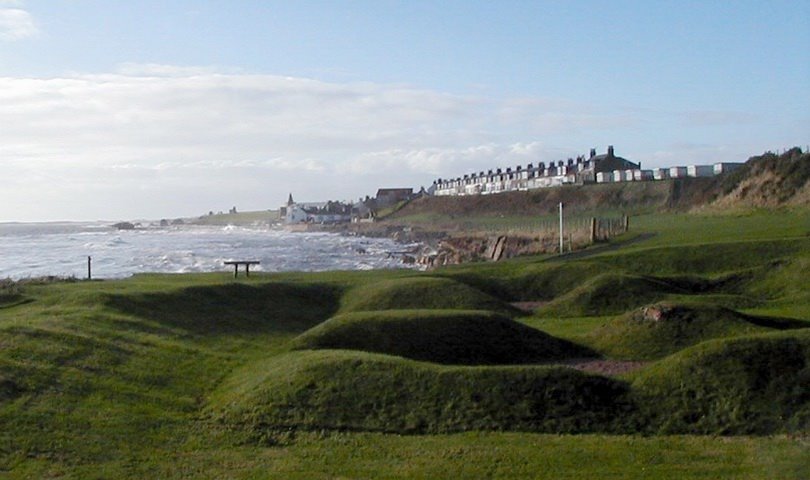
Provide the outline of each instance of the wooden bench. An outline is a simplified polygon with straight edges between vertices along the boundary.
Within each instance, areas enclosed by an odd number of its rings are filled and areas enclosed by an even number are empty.
[[[250,265],[256,265],[260,264],[260,261],[252,260],[247,261],[225,261],[224,264],[227,265],[234,265],[234,278],[238,277],[239,265],[245,265],[245,271],[246,277],[249,277]]]

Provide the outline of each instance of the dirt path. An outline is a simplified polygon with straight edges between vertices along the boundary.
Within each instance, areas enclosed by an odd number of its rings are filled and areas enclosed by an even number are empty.
[[[643,367],[650,362],[640,361],[626,361],[599,359],[575,359],[564,364],[578,370],[590,373],[594,373],[604,375],[618,375],[636,370]]]
[[[511,302],[510,305],[520,310],[528,313],[532,313],[549,302],[542,301],[524,301],[522,302]]]

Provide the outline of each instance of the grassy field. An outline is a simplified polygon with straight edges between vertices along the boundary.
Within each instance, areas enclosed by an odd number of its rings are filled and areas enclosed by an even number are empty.
[[[804,209],[729,215],[664,215],[633,217],[630,234],[654,233],[645,241],[568,260],[531,257],[496,263],[459,265],[431,272],[391,271],[264,274],[235,282],[229,274],[140,275],[124,280],[95,282],[0,284],[0,478],[472,478],[807,478],[810,474],[810,391],[810,281],[810,214]],[[595,357],[604,362],[635,360],[642,368],[619,375],[574,370],[569,361]],[[534,302],[536,311],[525,314],[509,303]]]

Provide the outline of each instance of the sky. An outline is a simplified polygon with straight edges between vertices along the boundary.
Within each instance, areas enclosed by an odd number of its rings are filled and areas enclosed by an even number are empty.
[[[435,180],[488,169],[563,159],[614,145],[616,153],[647,168],[746,160],[750,156],[810,143],[810,0],[774,1],[500,1],[448,0],[444,1],[102,0],[0,0],[0,222],[26,221],[159,219],[193,216],[237,207],[240,211],[278,208],[291,192],[298,201],[355,200],[384,187],[427,187]]]

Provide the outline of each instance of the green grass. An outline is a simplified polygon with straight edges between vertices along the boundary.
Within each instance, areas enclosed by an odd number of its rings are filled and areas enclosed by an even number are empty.
[[[241,375],[214,395],[210,409],[212,417],[255,439],[271,439],[292,429],[318,430],[329,429],[413,433],[437,433],[470,430],[507,430],[549,432],[585,432],[626,431],[632,427],[634,405],[628,401],[628,389],[624,382],[587,374],[565,367],[520,366],[504,367],[450,367],[412,361],[390,356],[340,350],[298,351],[263,361],[249,369],[254,373]]]
[[[500,300],[465,284],[448,279],[424,276],[381,281],[362,285],[348,291],[342,300],[341,312],[385,310],[410,309],[418,308],[425,309],[448,309],[487,310],[507,314],[517,314],[517,310]]]
[[[431,272],[393,271],[260,274],[234,282],[229,273],[182,275],[140,275],[124,280],[93,282],[0,284],[0,478],[331,478],[335,477],[444,478],[450,475],[471,478],[574,478],[614,476],[624,478],[808,478],[808,327],[761,334],[774,327],[810,326],[810,241],[806,212],[784,210],[769,215],[665,215],[631,220],[631,231],[656,231],[651,239],[588,257],[551,261],[540,256],[446,268]],[[608,358],[655,358],[645,368],[618,378],[580,372],[560,365],[503,365],[523,356],[519,348],[558,342],[555,337],[593,346]],[[658,301],[689,308],[663,328],[632,325],[634,310]],[[498,356],[497,365],[446,365],[484,353]],[[680,437],[670,433],[738,435],[789,433],[791,437]],[[508,304],[514,301],[543,301],[536,314],[522,314]],[[608,435],[546,435],[532,432],[612,432]],[[292,350],[296,346],[345,349]]]
[[[716,434],[738,434],[771,432],[810,433],[810,353],[810,328],[792,332],[782,332],[708,342],[680,351],[638,374],[633,384],[651,418],[650,427],[661,432]]]
[[[782,437],[636,436],[576,435],[476,432],[458,434],[409,436],[355,432],[325,432],[321,433],[299,433],[287,445],[274,447],[241,446],[226,448],[198,445],[165,452],[162,462],[151,462],[146,458],[73,465],[66,469],[52,462],[29,462],[21,468],[6,474],[6,478],[149,478],[252,479],[273,478],[296,479],[371,478],[402,479],[490,478],[497,479],[529,478],[554,480],[591,478],[660,479],[710,479],[725,478],[748,479],[778,478],[788,480],[805,478],[808,470],[807,441]]]
[[[296,339],[296,349],[345,349],[381,353],[437,363],[465,365],[537,363],[596,356],[594,352],[589,349],[525,326],[501,315],[483,311],[431,310],[394,310],[345,314],[330,319],[305,333]]]
[[[808,326],[803,322],[752,316],[717,306],[678,304],[665,302],[651,305],[626,313],[591,331],[582,339],[599,351],[615,358],[641,360],[661,358],[688,347],[710,339],[768,332],[777,329],[794,328]]]
[[[586,317],[569,317],[565,318],[547,317],[535,317],[524,318],[518,319],[523,323],[560,338],[568,339],[577,342],[581,342],[591,331],[602,326],[613,317],[608,316]]]
[[[758,241],[779,238],[797,238],[810,236],[810,209],[798,209],[748,210],[729,214],[711,213],[658,213],[641,215],[632,217],[630,228],[632,232],[653,233],[656,235],[643,245],[648,246],[663,246],[692,245],[723,242]]]

